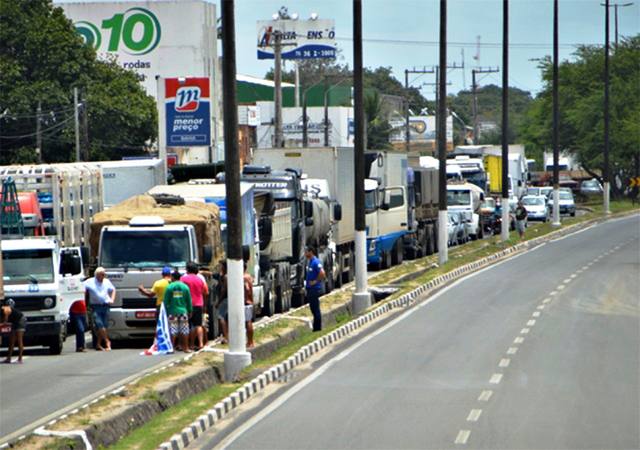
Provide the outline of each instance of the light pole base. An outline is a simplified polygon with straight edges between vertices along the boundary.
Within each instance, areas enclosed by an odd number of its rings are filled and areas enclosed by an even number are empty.
[[[561,226],[561,222],[552,222],[552,227],[559,227]]]
[[[359,315],[371,306],[372,302],[371,295],[369,292],[355,292],[352,296],[352,303],[353,315]]]
[[[236,380],[238,375],[241,371],[243,369],[251,364],[252,360],[251,353],[249,352],[228,352],[224,354],[224,365],[225,381],[232,382]]]

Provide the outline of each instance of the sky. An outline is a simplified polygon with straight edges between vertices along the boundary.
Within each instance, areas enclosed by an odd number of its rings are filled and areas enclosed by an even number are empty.
[[[404,69],[431,67],[438,62],[439,0],[363,0],[363,58],[365,67],[391,66],[395,77],[404,82]],[[502,59],[502,0],[448,0],[448,62],[460,65],[464,62],[465,69],[450,70],[448,92],[454,93],[471,85],[471,69],[476,66],[500,68]],[[261,77],[272,67],[273,61],[259,61],[256,56],[257,20],[268,20],[282,6],[286,6],[290,13],[298,13],[301,19],[308,18],[313,11],[322,19],[334,19],[338,46],[341,51],[342,62],[352,66],[352,2],[347,0],[236,0],[236,45],[238,73]],[[535,94],[542,88],[537,59],[552,54],[553,26],[553,0],[510,0],[510,43],[509,84]],[[600,6],[601,0],[559,0],[559,50],[561,59],[570,59],[577,44],[604,44],[604,7]],[[640,34],[640,0],[636,0],[632,6],[619,9],[619,36]],[[410,84],[416,87],[435,81],[434,74],[410,76]],[[479,85],[494,84],[501,85],[502,73],[492,73],[479,78]],[[420,89],[429,100],[435,98],[434,87],[428,85]],[[480,36],[479,62],[472,59],[477,53],[477,36]],[[611,9],[611,42],[614,38],[613,7]],[[220,0],[215,0],[219,10]]]

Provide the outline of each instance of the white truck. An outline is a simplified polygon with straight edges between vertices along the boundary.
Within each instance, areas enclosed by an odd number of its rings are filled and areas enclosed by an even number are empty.
[[[102,169],[102,176],[104,184],[104,207],[108,208],[127,199],[137,195],[143,194],[155,186],[166,184],[167,178],[164,168],[163,160],[158,159],[131,159],[133,160],[110,161],[103,161],[90,163]]]
[[[354,256],[355,242],[355,209],[341,205],[352,205],[354,200],[354,151],[352,147],[324,147],[303,149],[291,148],[287,149],[281,148],[258,149],[254,151],[253,163],[281,170],[292,168],[302,171],[303,177],[301,182],[305,192],[305,201],[313,204],[306,209],[312,210],[310,225],[306,227],[306,243],[316,246],[326,272],[333,274],[326,288],[330,290],[352,280],[355,272]],[[323,201],[327,201],[328,205],[322,205]]]
[[[25,345],[42,345],[48,347],[52,355],[61,353],[67,333],[67,324],[70,306],[76,301],[84,299],[83,276],[83,252],[79,247],[69,248],[61,248],[57,240],[52,238],[8,239],[4,236],[0,243],[2,258],[1,274],[6,301],[12,300],[17,308],[25,314],[27,321],[25,336]]]
[[[91,251],[98,264],[106,269],[107,276],[116,287],[116,299],[111,308],[109,329],[110,337],[115,339],[152,338],[155,332],[155,299],[146,298],[139,293],[138,288],[141,284],[148,288],[161,277],[161,270],[165,266],[184,270],[186,262],[193,261],[213,272],[216,264],[223,256],[218,206],[198,202],[187,202],[183,205],[168,201],[164,203],[147,194],[129,199],[95,216],[91,228]],[[213,316],[213,296],[205,306],[209,317],[209,332],[215,333],[216,326]]]
[[[472,240],[484,238],[484,225],[483,220],[480,214],[480,208],[481,204],[484,199],[484,191],[474,184],[470,183],[464,183],[460,184],[447,184],[447,206],[448,210],[462,213],[468,233]]]

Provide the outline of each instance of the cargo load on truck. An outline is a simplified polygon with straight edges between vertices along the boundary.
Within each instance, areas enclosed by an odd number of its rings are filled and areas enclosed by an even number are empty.
[[[220,213],[217,205],[193,201],[188,201],[183,204],[169,204],[160,202],[150,195],[139,195],[124,201],[94,216],[90,228],[90,248],[92,257],[96,257],[98,253],[98,247],[102,228],[111,225],[128,225],[133,218],[143,216],[161,217],[166,225],[192,225],[195,229],[197,238],[201,246],[210,245],[213,251],[214,258],[211,263],[213,267],[222,257],[223,253],[220,229]]]

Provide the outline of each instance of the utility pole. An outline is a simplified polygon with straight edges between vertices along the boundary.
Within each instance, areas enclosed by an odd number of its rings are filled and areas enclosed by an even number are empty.
[[[244,310],[244,300],[242,246],[242,228],[240,192],[240,165],[238,145],[238,124],[236,94],[236,57],[235,34],[234,0],[225,0],[221,2],[222,14],[223,56],[223,95],[225,162],[225,181],[227,205],[227,248],[229,339],[229,350],[224,356],[225,380],[234,381],[241,370],[251,364],[251,353],[246,351]]]
[[[306,90],[303,94],[302,117],[303,132],[302,147],[304,148],[308,147],[308,122],[307,109]]]
[[[39,164],[42,164],[42,143],[41,120],[41,115],[42,111],[40,99],[38,102],[36,118],[36,150],[37,160]]]
[[[509,163],[508,156],[508,131],[509,127],[508,118],[508,79],[508,60],[509,29],[508,25],[509,19],[508,8],[509,0],[503,0],[503,30],[502,79],[502,175],[502,213],[501,238],[503,242],[508,240],[509,234],[510,217],[508,185],[508,167]]]
[[[75,161],[78,162],[80,161],[80,135],[79,112],[78,87],[73,87],[74,107],[74,120],[75,142]]]
[[[282,34],[279,30],[273,31],[274,37],[274,85],[275,123],[275,147],[280,148],[284,147],[283,131],[282,126],[282,101],[281,78],[281,64],[282,42]]]
[[[82,116],[81,114],[82,140],[81,146],[82,152],[82,161],[89,161],[89,136],[88,113],[88,104],[85,91],[82,100],[81,105],[82,109],[81,110]]]
[[[499,68],[494,69],[478,67],[479,68],[472,69],[472,93],[473,129],[473,142],[476,146],[479,142],[479,129],[478,114],[479,108],[477,96],[477,80],[476,75],[483,73],[495,73],[499,72]]]
[[[606,6],[607,10],[611,7],[615,8],[614,9],[614,15],[615,37],[615,48],[617,49],[619,44],[618,23],[618,8],[633,6],[634,2],[629,2],[620,4],[620,3],[611,4],[607,1],[605,4],[601,3],[601,6]]]
[[[437,71],[438,77],[436,90],[438,94],[437,110],[437,139],[439,163],[439,198],[438,245],[439,265],[442,266],[448,261],[448,220],[446,186],[446,120],[441,119],[446,116],[446,89],[447,61],[447,0],[440,0],[440,25],[439,48],[439,66]]]
[[[363,94],[363,63],[362,40],[362,0],[353,0],[353,42],[354,64],[353,76],[354,86],[354,171],[355,193],[354,197],[355,205],[355,264],[356,288],[352,298],[352,306],[355,315],[359,314],[371,306],[371,297],[367,287],[367,260],[365,202],[364,182],[365,178],[365,120]]]
[[[610,148],[609,135],[609,87],[610,89],[609,70],[609,0],[605,0],[605,45],[604,50],[605,54],[604,71],[604,85],[605,89],[604,96],[604,163],[603,176],[604,186],[603,205],[605,214],[611,214],[609,205],[610,201],[610,184],[609,161],[609,152]]]
[[[435,84],[436,88],[435,92],[436,96],[436,108],[437,112],[439,111],[438,109],[440,94],[440,88],[439,90],[440,82],[440,77],[441,73],[440,69],[441,65],[440,64],[435,66],[435,76],[436,80]],[[464,67],[455,63],[444,66],[445,70],[452,69],[464,69]],[[441,118],[440,114],[438,113],[436,115],[436,130],[440,129],[439,128],[439,122]],[[444,116],[445,120],[445,132],[446,130],[446,106],[443,118]],[[447,82],[445,77],[444,85],[451,85],[451,82]],[[436,134],[436,141],[438,140],[437,133]],[[446,131],[445,133],[445,143],[446,141]],[[438,145],[436,142],[436,146]]]
[[[405,123],[405,149],[408,154],[410,150],[410,115],[409,108],[410,110],[409,85],[409,74],[431,74],[436,73],[436,69],[432,68],[428,70],[426,68],[420,69],[416,69],[415,66],[412,70],[405,69],[405,90],[406,100]]]
[[[561,225],[560,221],[559,198],[559,106],[559,102],[558,55],[558,0],[554,0],[553,5],[553,90],[552,94],[553,100],[553,134],[552,138],[553,150],[553,198],[552,221],[552,225],[557,227]]]

